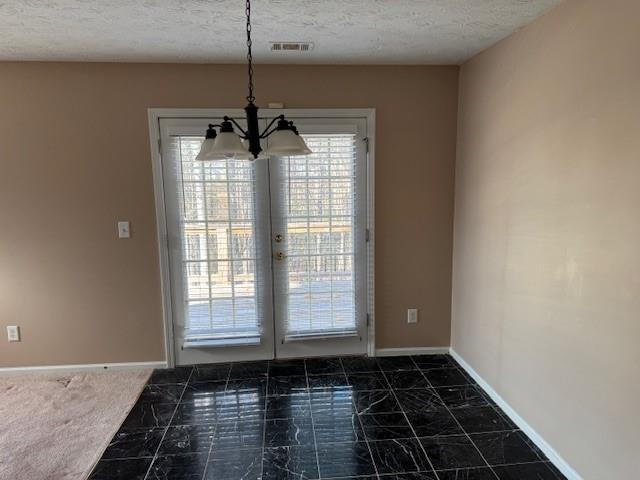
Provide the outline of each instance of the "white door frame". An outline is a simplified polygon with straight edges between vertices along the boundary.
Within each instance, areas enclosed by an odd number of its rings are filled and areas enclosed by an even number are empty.
[[[244,119],[245,113],[243,109],[201,109],[179,108],[149,108],[148,113],[149,130],[156,214],[157,234],[161,281],[165,351],[168,368],[175,366],[175,361],[171,283],[164,187],[162,170],[160,118],[213,118],[226,115]],[[367,255],[367,351],[369,356],[375,356],[375,235],[374,225],[375,213],[374,209],[375,139],[375,109],[260,109],[260,117],[273,117],[283,114],[290,117],[307,118],[366,118],[367,130],[366,134],[367,144],[367,228],[368,232]]]

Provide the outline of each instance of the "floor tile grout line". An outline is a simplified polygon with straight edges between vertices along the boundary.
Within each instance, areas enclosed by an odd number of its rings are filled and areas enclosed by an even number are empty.
[[[363,434],[371,459],[375,472],[376,478],[380,479],[380,476],[377,465],[374,458],[369,440],[364,428],[357,405],[354,398],[354,393],[358,393],[354,390],[352,390],[351,400],[359,423],[362,430]],[[339,358],[346,381],[348,382],[348,377],[341,358]]]
[[[437,480],[441,480],[433,465],[417,435],[417,434],[405,411],[396,394],[395,389],[391,388],[391,385],[387,377],[385,372],[381,369],[384,377],[387,382],[396,401],[401,411],[404,416],[406,421],[410,428],[418,445],[423,453]],[[413,359],[413,357],[409,357],[416,367],[418,366]],[[431,384],[430,383],[427,379],[427,383]],[[426,379],[426,377],[422,376]]]
[[[270,360],[267,360],[267,370],[265,390],[264,408],[263,419],[263,437],[261,453],[260,472],[260,478],[262,478],[264,474],[265,451],[266,445],[266,431],[267,427],[266,422],[267,416],[269,384],[270,374],[269,376],[270,366]]]
[[[202,480],[204,480],[206,476],[213,447],[213,437],[211,443],[208,450],[207,457],[205,464],[205,468],[204,468],[202,476]],[[230,376],[231,376],[231,370],[234,363],[230,363],[225,384],[225,388],[223,393],[226,394]],[[218,427],[218,418],[216,418],[214,425],[214,437]],[[215,393],[214,396],[215,398]]]
[[[182,400],[185,391],[193,374],[195,367],[192,366],[189,376],[186,382],[183,387],[182,391],[167,425],[164,429],[163,434],[154,453],[153,458],[145,474],[144,479],[148,479],[152,468],[155,462],[158,457],[158,452],[159,452],[163,442],[170,427],[177,410]]]
[[[485,457],[473,441],[467,432],[450,410],[438,392],[435,388],[433,388],[434,391],[439,400],[440,400],[449,414],[459,426],[461,430],[479,454],[486,465],[491,471],[495,477],[499,480],[498,476]],[[429,380],[424,373],[420,369],[420,372],[430,385],[433,386]],[[411,357],[413,361],[415,365],[415,360]]]
[[[306,362],[306,359],[304,359],[303,363],[305,371],[305,376],[307,388],[308,401],[309,405],[311,421],[312,430],[314,443],[314,450],[316,461],[318,479],[321,478],[319,459],[317,438],[316,435],[314,418],[313,413],[313,409],[311,399],[311,391],[309,383],[309,379]]]

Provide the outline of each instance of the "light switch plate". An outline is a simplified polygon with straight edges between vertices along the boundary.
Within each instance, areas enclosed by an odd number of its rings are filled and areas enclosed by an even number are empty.
[[[119,238],[123,239],[124,238],[130,238],[130,225],[129,221],[119,221],[118,224],[118,234]]]
[[[407,323],[411,324],[415,324],[418,323],[418,309],[408,309],[407,314]]]
[[[19,326],[7,326],[7,331],[8,341],[11,342],[20,342],[20,330]]]

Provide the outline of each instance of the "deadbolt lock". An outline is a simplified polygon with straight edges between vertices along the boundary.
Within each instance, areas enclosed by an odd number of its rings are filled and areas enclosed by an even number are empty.
[[[275,241],[278,243],[282,242],[283,238],[284,237],[280,234],[276,234],[275,237]]]

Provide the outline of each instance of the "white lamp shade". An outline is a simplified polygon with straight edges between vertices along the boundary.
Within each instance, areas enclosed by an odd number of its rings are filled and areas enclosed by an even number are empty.
[[[250,158],[250,153],[243,143],[241,138],[234,132],[221,132],[216,137],[213,144],[206,154],[209,156],[217,157],[214,159],[225,158],[246,159]]]
[[[195,159],[199,161],[220,160],[226,158],[222,155],[212,152],[213,146],[215,142],[215,138],[208,138],[203,141],[200,151]]]
[[[287,129],[275,131],[269,138],[269,145],[267,153],[274,156],[288,156],[307,155],[312,153],[302,138],[291,130]]]

